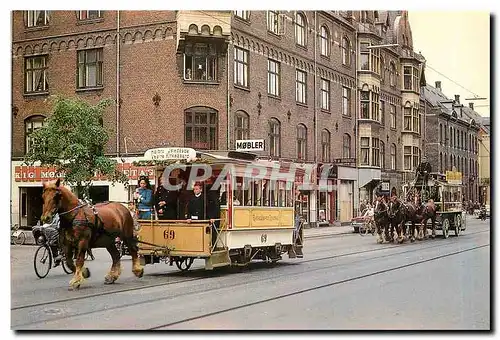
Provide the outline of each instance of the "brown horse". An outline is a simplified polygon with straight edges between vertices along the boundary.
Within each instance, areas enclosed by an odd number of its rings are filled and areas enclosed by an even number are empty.
[[[111,268],[105,278],[105,283],[110,284],[117,280],[121,272],[120,255],[115,245],[115,239],[118,235],[129,249],[132,257],[132,272],[138,277],[142,277],[144,271],[138,259],[137,241],[134,236],[134,221],[128,209],[119,203],[108,203],[92,207],[85,203],[80,202],[76,196],[68,189],[60,185],[60,180],[53,182],[43,182],[43,211],[41,219],[42,223],[51,222],[57,212],[60,217],[61,236],[60,240],[66,256],[68,267],[74,272],[74,276],[70,282],[70,288],[77,289],[83,283],[84,279],[90,277],[90,271],[84,267],[84,260],[87,249],[96,248],[106,248],[110,254],[113,261]],[[76,268],[73,262],[73,253],[76,249]]]

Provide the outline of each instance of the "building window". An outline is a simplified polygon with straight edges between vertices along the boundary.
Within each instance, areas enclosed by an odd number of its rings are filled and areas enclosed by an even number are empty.
[[[32,116],[25,120],[25,153],[29,152],[33,145],[33,140],[31,136],[32,133],[37,129],[43,126],[44,124],[45,117],[41,116]]]
[[[202,43],[191,44],[186,44],[184,56],[184,79],[189,81],[210,82],[217,81],[217,53],[215,45]]]
[[[371,71],[372,71],[377,74],[380,74],[380,49],[378,48],[372,48],[374,49],[370,49],[371,61]]]
[[[307,160],[307,129],[304,125],[300,124],[297,127],[297,159],[300,160]]]
[[[280,63],[276,61],[269,59],[268,60],[268,94],[278,97],[280,96]]]
[[[345,37],[343,37],[342,42],[342,61],[343,65],[350,66],[351,62],[350,53],[350,44],[349,40]]]
[[[390,104],[390,126],[392,129],[396,129],[396,106],[392,104]]]
[[[442,144],[443,140],[443,127],[441,123],[439,125],[439,143]]]
[[[406,131],[412,131],[412,125],[411,127],[412,119],[412,108],[408,106],[405,106],[404,109],[404,121],[403,130]]]
[[[410,146],[404,146],[404,170],[412,170],[412,166],[411,168],[412,162],[412,147]]]
[[[441,173],[445,172],[444,171],[443,166],[443,155],[441,151],[440,153],[439,168]]]
[[[342,158],[351,158],[351,138],[349,134],[344,134],[343,137],[343,143]]]
[[[330,162],[330,146],[331,136],[329,131],[325,129],[324,129],[321,134],[322,146],[322,162],[326,163]]]
[[[380,154],[380,150],[379,139],[377,138],[372,138],[372,166],[380,166],[380,158],[379,160]]]
[[[391,170],[396,170],[396,163],[397,159],[396,154],[396,145],[393,143],[391,146]]]
[[[270,152],[270,156],[275,157],[280,157],[280,147],[281,143],[280,127],[280,123],[277,119],[273,118],[271,118],[269,122],[269,126],[270,146],[269,148]]]
[[[321,26],[320,31],[320,54],[324,56],[328,56],[329,54],[329,34],[328,30],[325,26]]]
[[[385,101],[381,100],[380,103],[380,121],[383,127],[384,125],[385,127]]]
[[[370,92],[368,91],[361,91],[360,94],[360,106],[361,110],[360,115],[361,113],[361,119],[369,119],[370,117],[369,109],[370,105]]]
[[[296,14],[295,27],[295,31],[296,43],[301,46],[306,46],[306,22],[303,14],[299,13]]]
[[[235,117],[235,138],[236,140],[240,140],[249,139],[249,118],[248,114],[242,111],[237,111]]]
[[[380,106],[379,101],[380,103],[379,94],[372,91],[371,92],[371,102],[372,110],[371,112],[372,116],[372,120],[379,121],[380,121]]]
[[[87,20],[101,18],[102,16],[102,12],[98,10],[86,10],[84,11],[77,11],[77,14],[78,20]]]
[[[381,84],[384,84],[385,82],[386,71],[385,68],[385,61],[383,57],[380,57],[380,80]]]
[[[321,109],[329,111],[330,109],[330,81],[329,81],[325,79],[321,79]]]
[[[234,84],[248,88],[249,72],[249,59],[248,61],[249,53],[247,50],[242,49],[238,47],[235,47],[234,54]]]
[[[35,57],[26,57],[25,62],[25,92],[28,93],[41,92],[45,92],[49,90],[49,87],[47,73],[48,68],[47,63],[47,56],[37,56]]]
[[[245,10],[235,10],[237,11],[233,11],[233,12],[235,16],[247,21],[249,20],[249,11]]]
[[[404,90],[408,90],[412,91],[419,92],[419,69],[415,67],[409,66],[404,66],[403,68],[403,72]]]
[[[397,85],[396,76],[396,69],[395,65],[391,60],[390,65],[390,86],[395,86]]]
[[[379,94],[372,91],[364,90],[360,91],[360,104],[361,112],[360,110],[361,119],[371,119],[376,121],[380,121],[380,113]]]
[[[369,154],[370,148],[369,144],[370,138],[368,137],[361,137],[360,145],[361,157],[361,161],[360,165],[369,165]]]
[[[381,139],[379,143],[380,145],[380,167],[383,169],[385,169],[385,144]]]
[[[25,11],[25,23],[26,27],[34,27],[47,26],[49,23],[49,11],[41,10],[32,10],[30,11]]]
[[[78,75],[77,88],[83,88],[96,87],[103,86],[103,49],[90,49],[88,50],[84,50],[78,51]]]
[[[296,69],[296,102],[306,104],[307,98],[306,93],[307,95],[307,72]]]
[[[351,89],[347,87],[342,87],[342,114],[345,116],[351,116]]]
[[[444,171],[442,172],[445,172],[448,168],[447,158],[447,154],[445,152],[444,157]]]
[[[267,11],[267,30],[275,34],[278,34],[279,32],[279,13],[276,11]]]
[[[413,160],[413,166],[412,170],[417,168],[420,162],[420,150],[419,148],[414,146],[413,149],[413,156],[412,154]]]
[[[413,131],[417,133],[420,133],[420,117],[418,109],[415,105],[412,110],[413,114]]]
[[[369,43],[360,43],[360,69],[363,70],[370,70],[369,62],[370,50],[368,49]]]
[[[218,148],[217,144],[218,138],[217,134],[218,130],[218,124],[217,111],[206,107],[194,107],[185,111],[185,146],[196,149],[215,150]]]

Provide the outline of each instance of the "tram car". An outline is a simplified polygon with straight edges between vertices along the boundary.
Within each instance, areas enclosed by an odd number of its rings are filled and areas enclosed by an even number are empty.
[[[163,181],[171,183],[180,183],[178,206],[179,220],[160,220],[153,217],[149,220],[138,219],[139,227],[137,234],[140,260],[143,265],[164,262],[177,265],[180,270],[185,271],[189,269],[195,259],[205,260],[205,269],[210,270],[217,267],[230,266],[245,266],[255,259],[273,263],[281,259],[284,253],[290,258],[302,257],[303,231],[294,212],[296,176],[303,176],[304,171],[299,168],[292,174],[289,170],[290,164],[274,161],[260,160],[253,154],[233,151],[219,152],[195,152],[192,148],[188,153],[196,156],[186,160],[169,159],[172,155],[157,156],[166,149],[154,149],[146,151],[145,158],[154,160],[145,160],[141,164],[153,165],[157,174],[156,178],[163,177]],[[183,187],[185,180],[196,173],[200,173],[200,166],[209,167],[212,175],[202,182],[203,188],[202,192],[205,204],[212,188],[215,184],[220,214],[212,225],[209,219],[188,221],[189,216],[183,215],[186,207],[186,199],[192,192],[192,186]],[[165,168],[173,169],[167,178]]]
[[[423,203],[427,202],[431,198],[436,206],[436,229],[441,230],[444,238],[448,238],[451,229],[457,237],[461,232],[466,230],[466,215],[462,207],[462,188],[461,173],[457,172],[447,172],[446,176],[439,173],[431,173],[426,183],[421,179],[416,182],[403,185],[403,192],[405,199],[415,192],[419,192]],[[431,228],[430,219],[427,224],[427,228]]]

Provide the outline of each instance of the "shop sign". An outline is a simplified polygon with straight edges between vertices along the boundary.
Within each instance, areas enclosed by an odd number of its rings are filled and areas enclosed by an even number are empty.
[[[337,159],[333,159],[332,163],[342,164],[349,163],[354,163],[356,162],[356,158],[335,158]]]
[[[257,140],[236,140],[235,147],[236,151],[264,151],[265,145],[264,139],[259,139]]]
[[[27,166],[15,166],[14,173],[15,182],[40,182],[54,180],[58,178],[64,179],[65,175],[64,172],[57,172],[55,167]],[[122,172],[130,180],[137,180],[142,176],[147,176],[151,181],[155,176],[155,172],[153,167],[148,167],[134,166],[130,163],[118,163],[117,166],[118,171]],[[101,180],[105,181],[106,180],[105,176],[96,174],[96,176],[91,180],[96,181]]]
[[[382,193],[389,194],[390,190],[390,181],[382,181],[381,184],[381,189]]]
[[[446,171],[446,181],[450,184],[462,184],[462,174],[461,172],[453,171]]]
[[[156,148],[154,149],[150,149],[145,152],[144,157],[148,160],[192,160],[196,159],[196,151],[191,148]]]

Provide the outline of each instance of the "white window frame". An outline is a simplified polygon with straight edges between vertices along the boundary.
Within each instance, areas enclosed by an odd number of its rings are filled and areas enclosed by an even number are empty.
[[[320,104],[320,108],[323,110],[330,111],[330,93],[331,85],[329,80],[322,78],[321,77],[320,84],[321,100]]]
[[[49,11],[43,10],[42,11],[38,10],[31,10],[29,11],[25,11],[25,26],[29,28],[34,27],[41,27],[49,25],[50,18],[49,13]],[[44,16],[41,19],[42,23],[39,23],[39,16],[42,15]]]
[[[303,104],[307,104],[307,73],[304,71],[297,69],[296,70],[296,102]]]
[[[277,61],[270,59],[268,59],[268,94],[277,97],[281,96],[280,95],[280,63]]]
[[[324,25],[322,25],[320,29],[320,54],[327,57],[329,56],[330,50],[329,46],[330,34],[328,28]]]
[[[234,48],[234,84],[240,86],[247,88],[249,87],[249,51],[236,46]]]
[[[246,21],[249,21],[250,11],[244,10],[235,10],[233,12],[235,16]]]
[[[307,42],[307,32],[306,28],[307,28],[306,22],[305,15],[301,13],[297,13],[296,15],[295,24],[295,36],[296,44],[305,47]]]

